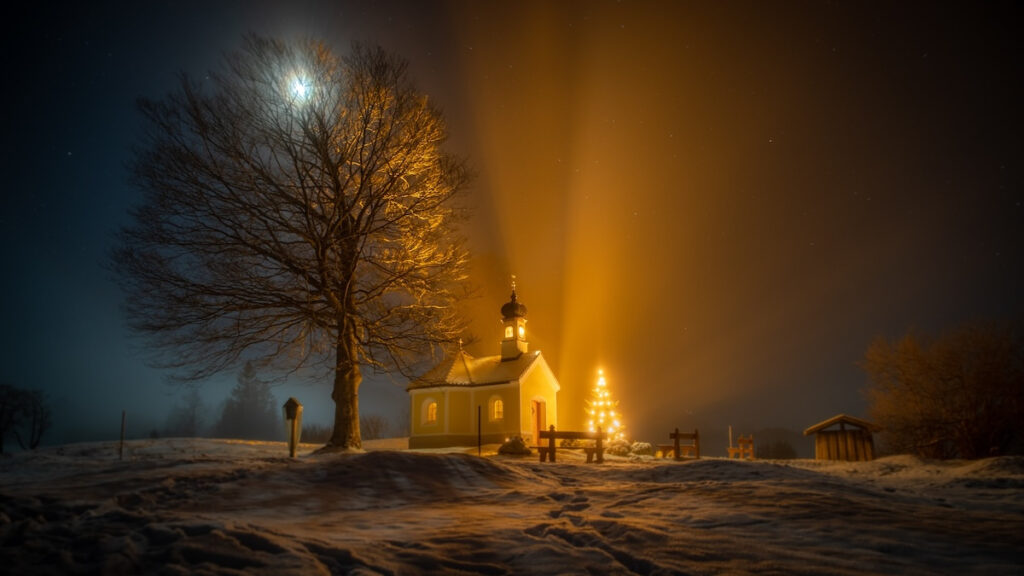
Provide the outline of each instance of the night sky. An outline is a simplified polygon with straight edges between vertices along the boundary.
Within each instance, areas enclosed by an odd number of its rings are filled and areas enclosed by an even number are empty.
[[[476,213],[467,228],[479,298],[466,304],[473,321],[473,355],[497,354],[500,313],[515,273],[520,300],[528,306],[530,348],[542,350],[563,385],[559,401],[564,426],[579,425],[587,392],[602,367],[634,438],[660,441],[672,428],[802,428],[840,412],[865,416],[864,375],[857,364],[875,336],[901,336],[909,327],[932,333],[972,320],[1009,320],[1022,318],[1021,278],[1024,246],[1024,191],[1022,185],[1021,47],[1011,3],[731,2],[237,2],[33,3],[6,14],[3,172],[0,382],[47,391],[56,421],[49,443],[116,437],[123,408],[137,437],[160,425],[182,393],[146,364],[143,341],[126,332],[119,289],[104,266],[115,233],[140,195],[128,185],[125,164],[139,127],[136,97],[158,98],[174,87],[179,71],[201,79],[248,31],[270,36],[319,38],[343,53],[353,40],[378,44],[409,59],[414,82],[443,110],[451,131],[448,149],[467,158],[478,175],[468,194]],[[404,380],[370,375],[362,390],[363,411],[399,419],[406,413]],[[295,383],[277,389],[278,397],[299,396],[311,420],[326,424],[332,408],[328,383]],[[229,373],[204,388],[211,410],[235,380]]]

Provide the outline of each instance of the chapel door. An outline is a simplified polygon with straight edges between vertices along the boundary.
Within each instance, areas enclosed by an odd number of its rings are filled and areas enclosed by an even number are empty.
[[[546,402],[542,401],[535,400],[531,401],[532,425],[532,438],[535,445],[539,445],[539,431],[547,429],[546,420]]]

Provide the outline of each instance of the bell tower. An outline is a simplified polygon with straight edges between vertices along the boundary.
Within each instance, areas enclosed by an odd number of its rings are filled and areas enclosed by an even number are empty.
[[[517,301],[515,278],[513,275],[512,280],[512,289],[510,301],[506,303],[501,307],[503,331],[503,337],[501,341],[501,357],[502,361],[518,359],[517,358],[528,351],[528,344],[526,340],[526,306]]]

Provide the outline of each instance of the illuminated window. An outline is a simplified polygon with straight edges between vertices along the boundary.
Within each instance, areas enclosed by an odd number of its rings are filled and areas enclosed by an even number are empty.
[[[518,330],[519,338],[524,340],[525,336],[525,326],[521,325],[519,325]]]
[[[437,414],[438,406],[437,402],[432,399],[428,399],[423,403],[423,407],[421,417],[421,422],[424,424],[437,424]]]
[[[505,402],[497,394],[487,399],[487,422],[497,422],[505,419]]]
[[[512,338],[513,336],[513,327],[511,326],[506,326],[505,329],[505,338]]]

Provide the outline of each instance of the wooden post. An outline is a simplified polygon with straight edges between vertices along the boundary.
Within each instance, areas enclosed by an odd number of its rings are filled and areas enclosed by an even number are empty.
[[[674,452],[674,460],[680,460],[680,439],[678,427],[676,427],[673,435],[672,436],[674,440],[674,444],[673,448]]]
[[[597,428],[596,449],[596,463],[603,463],[603,453],[602,430],[600,426]]]
[[[551,425],[549,429],[551,433],[549,440],[549,452],[550,460],[553,464],[556,460],[555,441],[555,426]]]
[[[481,424],[482,409],[481,405],[478,405],[477,417],[478,425],[478,457],[482,456],[482,422]]]
[[[123,451],[125,438],[126,420],[126,411],[122,409],[121,428],[120,432],[119,455],[119,460],[123,460]]]
[[[283,406],[283,411],[286,423],[288,426],[288,443],[289,457],[294,458],[300,441],[302,428],[301,424],[303,407],[294,397],[290,397]]]
[[[699,430],[695,428],[694,434],[695,454],[696,458],[699,459],[701,458],[700,451],[700,447]]]

